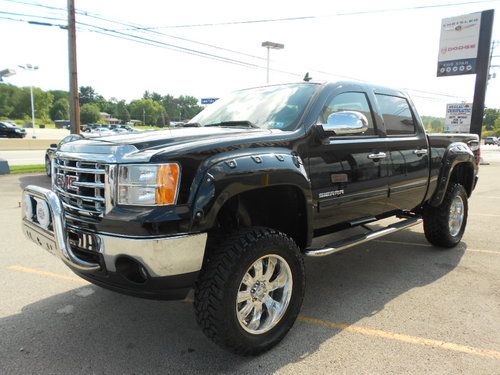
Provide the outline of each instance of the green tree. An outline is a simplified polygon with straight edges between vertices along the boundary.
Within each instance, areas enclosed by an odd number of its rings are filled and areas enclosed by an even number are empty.
[[[120,100],[116,105],[115,110],[113,113],[114,116],[119,119],[123,122],[127,122],[130,121],[130,114],[127,108],[127,106],[124,100]]]
[[[177,100],[178,108],[181,114],[181,117],[183,120],[190,119],[200,112],[204,108],[198,105],[198,99],[192,96],[181,96],[175,100]]]
[[[492,128],[493,132],[493,135],[498,137],[499,135],[500,137],[500,115],[495,121]]]
[[[17,87],[13,85],[7,84],[0,84],[0,117],[10,117],[14,111],[16,107],[15,101],[19,98],[21,90]]]
[[[60,90],[49,90],[48,92],[52,94],[53,96],[54,103],[55,103],[60,99],[64,98],[65,99],[69,102],[69,97],[70,99],[69,93],[68,91]]]
[[[485,111],[483,122],[483,126],[485,126],[487,130],[493,130],[494,125],[496,121],[500,116],[500,110],[492,108],[487,108]]]
[[[61,97],[60,99],[56,100],[50,110],[50,116],[52,120],[65,120],[69,119],[69,102],[67,98]]]
[[[133,119],[144,121],[148,125],[155,125],[161,123],[161,116],[163,111],[164,111],[160,103],[156,102],[151,99],[140,99],[131,102],[129,107],[130,115]]]
[[[80,120],[82,124],[86,124],[93,123],[97,122],[100,118],[100,110],[98,106],[94,104],[85,104],[81,107],[80,114]]]
[[[90,86],[81,86],[80,89],[80,105],[94,103],[105,99],[100,95]]]
[[[46,92],[39,88],[33,88],[33,92],[35,109],[35,117],[41,119],[42,121],[46,121],[50,119],[49,113],[52,106],[53,98],[52,94]],[[22,87],[18,97],[14,99],[15,103],[15,108],[12,114],[14,117],[19,118],[31,117],[31,96],[29,87]]]

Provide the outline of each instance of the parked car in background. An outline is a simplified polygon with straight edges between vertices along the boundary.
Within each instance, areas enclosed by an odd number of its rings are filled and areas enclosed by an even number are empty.
[[[484,144],[487,145],[497,145],[499,141],[497,137],[486,137],[484,141]]]
[[[82,135],[78,134],[72,134],[64,138],[57,144],[51,144],[49,148],[46,150],[45,159],[45,167],[47,176],[51,177],[51,166],[52,160],[55,154],[60,148],[63,144],[75,141],[84,138]]]
[[[116,127],[112,129],[112,132],[119,134],[122,133],[129,133],[130,131],[124,128],[120,127]]]
[[[10,122],[0,122],[0,138],[23,138],[27,135],[25,129],[19,127],[15,124]]]

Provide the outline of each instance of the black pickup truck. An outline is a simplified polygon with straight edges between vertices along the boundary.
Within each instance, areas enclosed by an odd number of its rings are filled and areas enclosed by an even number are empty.
[[[79,276],[97,285],[134,296],[159,299],[183,299],[194,286],[194,306],[198,323],[209,338],[218,344],[239,354],[257,354],[277,344],[292,326],[301,308],[305,287],[304,256],[324,256],[423,222],[426,239],[436,246],[448,248],[459,244],[465,229],[468,211],[468,200],[477,182],[479,137],[471,134],[427,134],[409,97],[401,91],[351,82],[321,83],[308,82],[261,87],[239,91],[212,104],[189,122],[175,129],[79,140],[61,145],[52,162],[52,190],[29,185],[24,190],[22,228],[28,238],[59,257]],[[313,238],[359,226],[367,231],[317,248],[311,245]],[[393,219],[389,225],[371,225],[388,218]]]

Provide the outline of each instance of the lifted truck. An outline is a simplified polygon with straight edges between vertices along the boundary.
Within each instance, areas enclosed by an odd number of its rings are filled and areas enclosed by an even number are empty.
[[[183,127],[167,130],[84,139],[62,145],[52,161],[52,190],[29,185],[24,191],[22,227],[28,238],[59,257],[79,276],[97,285],[134,296],[159,299],[182,299],[194,286],[196,318],[204,333],[219,345],[239,354],[258,354],[276,345],[292,326],[300,310],[305,289],[304,256],[324,256],[419,223],[423,220],[425,236],[434,245],[449,249],[459,243],[466,227],[468,200],[477,182],[479,137],[469,134],[426,134],[419,116],[409,97],[401,91],[350,82],[327,83],[304,83],[276,85],[238,91],[208,107]],[[311,246],[313,238],[389,218],[400,218],[396,223],[317,248]]]

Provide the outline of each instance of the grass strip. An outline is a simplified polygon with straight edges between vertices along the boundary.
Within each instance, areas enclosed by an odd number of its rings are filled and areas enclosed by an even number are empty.
[[[12,174],[27,173],[34,173],[45,172],[45,165],[43,164],[34,164],[30,165],[16,165],[10,166],[10,173]]]

